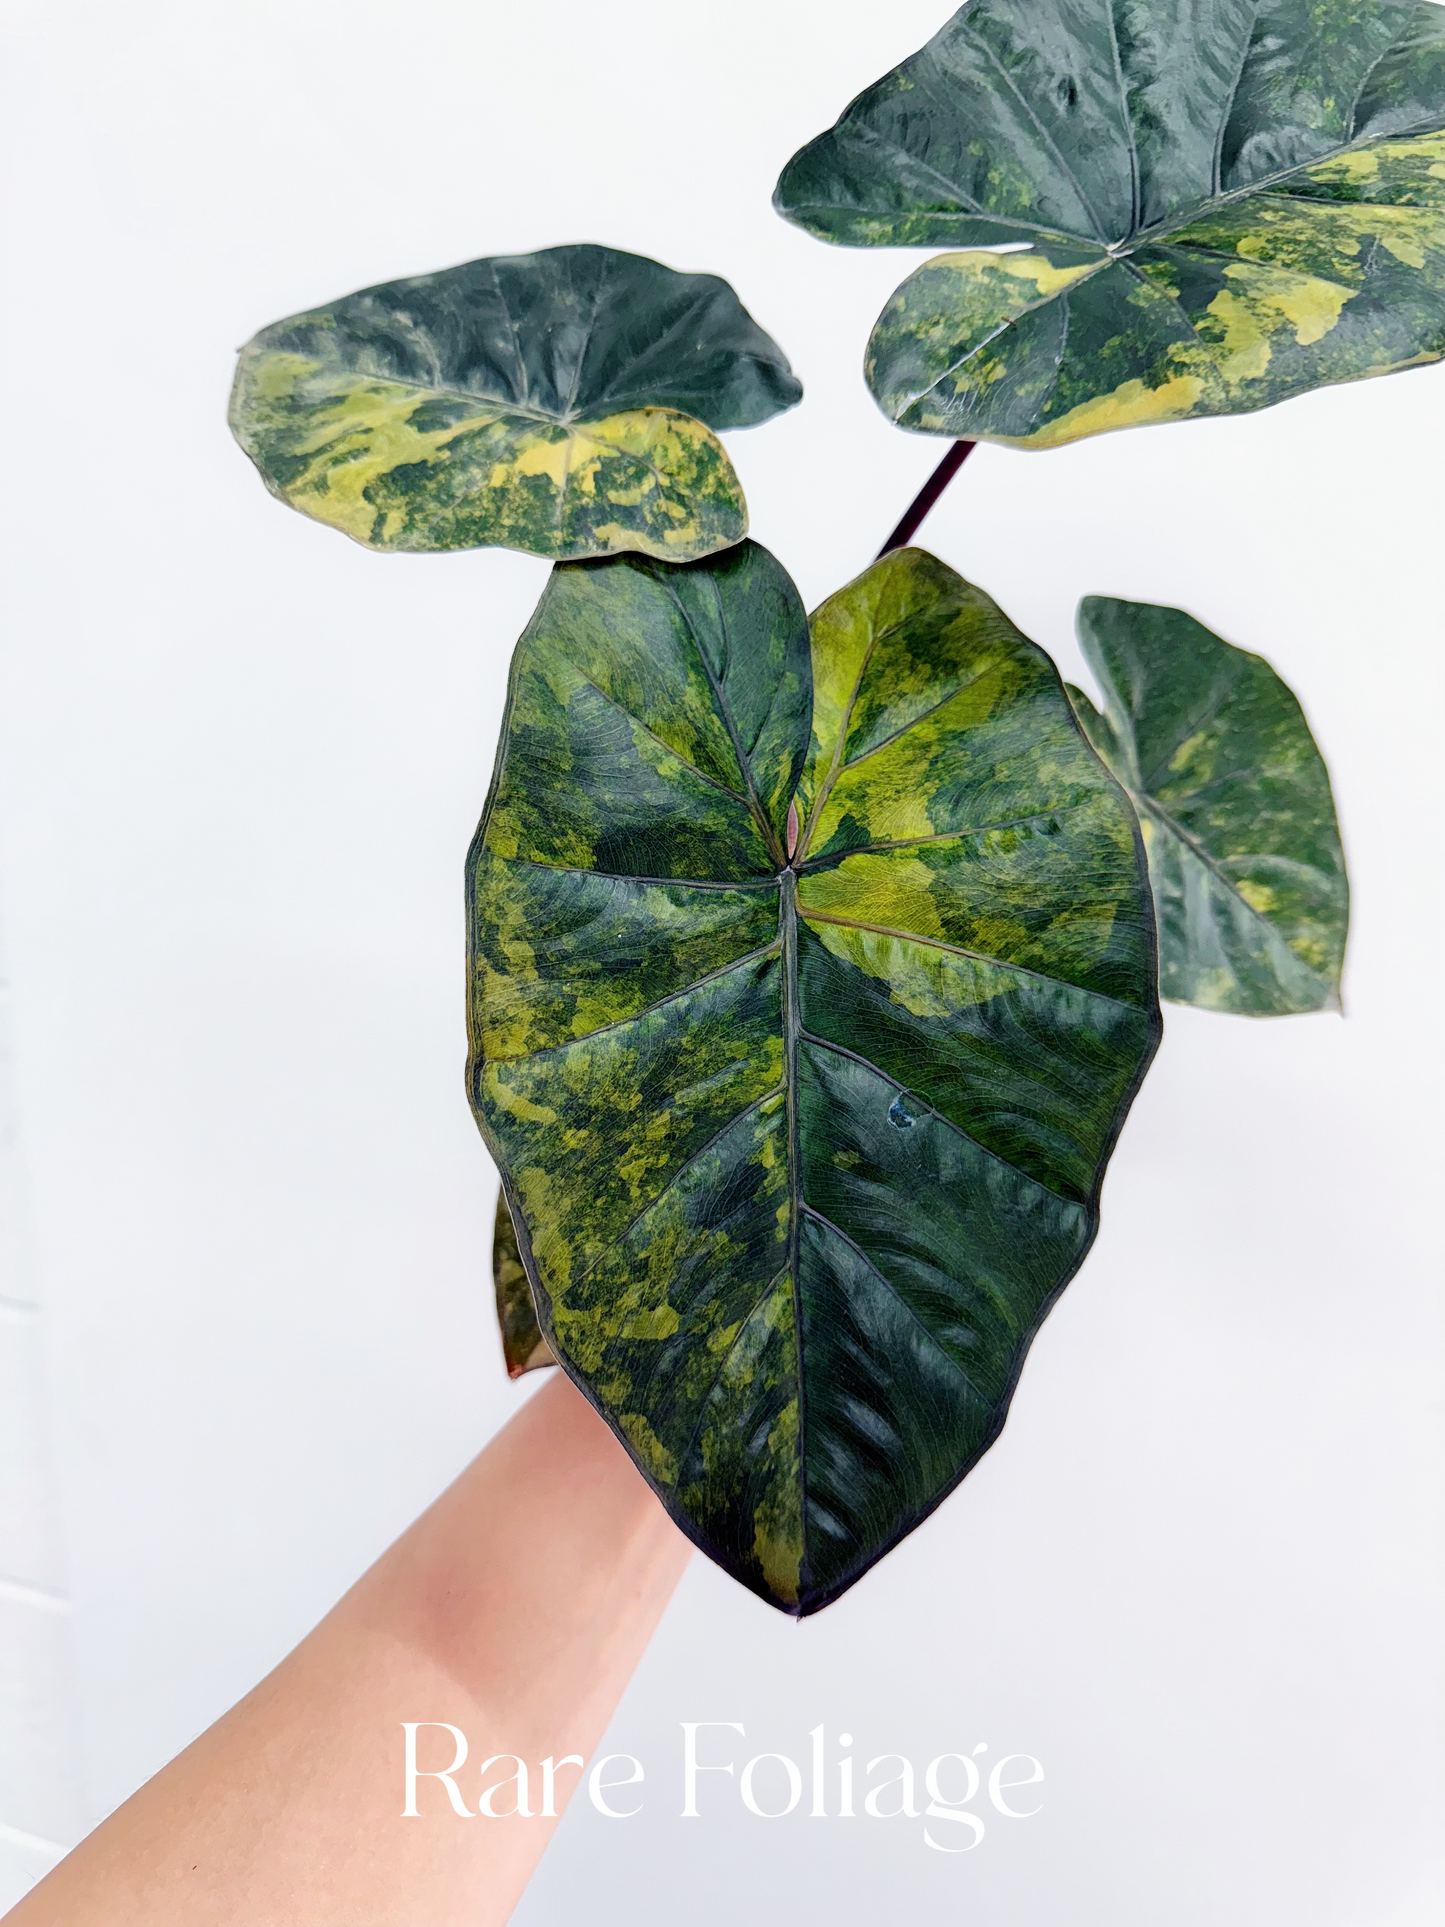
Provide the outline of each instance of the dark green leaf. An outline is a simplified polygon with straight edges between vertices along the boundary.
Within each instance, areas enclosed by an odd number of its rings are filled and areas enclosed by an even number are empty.
[[[781,212],[823,238],[858,245],[948,245],[972,250],[1025,241],[1023,252],[946,254],[911,274],[883,310],[868,347],[867,378],[885,414],[911,429],[1043,449],[1112,428],[1257,409],[1321,385],[1392,372],[1445,354],[1445,10],[1423,0],[972,0],[919,52],[856,100],[833,129],[804,148],[785,169],[775,199]]]
[[[1091,596],[1079,605],[1078,630],[1084,654],[1106,700],[1104,716],[1076,689],[1069,692],[1095,747],[1133,796],[1143,826],[1159,932],[1161,996],[1239,1015],[1270,1015],[1338,1008],[1348,915],[1348,884],[1328,773],[1296,698],[1263,658],[1230,645],[1179,609]]]
[[[498,1317],[508,1374],[513,1380],[532,1370],[556,1364],[538,1325],[526,1271],[519,1252],[515,1230],[504,1192],[498,1198],[494,1222],[493,1273]]]
[[[809,1613],[836,1597],[941,1501],[998,1434],[1031,1336],[1094,1238],[1103,1165],[1159,1035],[1152,930],[1143,855],[1129,803],[1085,743],[1052,665],[981,593],[919,550],[895,553],[823,606],[809,634],[793,585],[766,552],[751,545],[678,570],[631,559],[557,569],[516,654],[494,787],[469,859],[471,1094],[480,1126],[505,1175],[543,1332],[693,1540],[745,1584],[786,1611]]]
[[[747,530],[742,491],[714,431],[757,423],[798,401],[802,392],[778,346],[752,321],[727,283],[714,276],[676,273],[651,260],[607,248],[583,245],[471,262],[449,270],[374,287],[263,330],[242,350],[231,403],[231,427],[274,495],[373,548],[437,551],[494,544],[560,559],[633,550],[681,562],[735,544]]]

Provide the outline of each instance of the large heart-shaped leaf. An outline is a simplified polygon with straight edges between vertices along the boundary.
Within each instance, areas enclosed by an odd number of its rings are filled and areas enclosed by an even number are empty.
[[[825,239],[856,244],[949,244],[971,250],[1026,240],[1019,253],[953,253],[924,265],[891,297],[868,344],[867,378],[884,412],[908,428],[1042,449],[1112,428],[1257,409],[1321,385],[1391,372],[1445,355],[1445,10],[1422,0],[970,0],[926,47],[869,90],[787,166],[776,193],[779,211]]]
[[[498,545],[558,559],[634,550],[682,562],[733,545],[747,530],[743,491],[714,431],[760,423],[802,396],[783,354],[717,276],[678,273],[645,258],[590,244],[485,260],[364,290],[264,329],[242,349],[231,402],[231,426],[274,495],[374,549],[424,551]]]
[[[1129,802],[1086,744],[1052,664],[977,590],[919,550],[895,552],[822,607],[810,635],[794,588],[770,555],[751,544],[684,569],[626,559],[557,569],[515,656],[497,774],[469,861],[471,1093],[479,1124],[502,1170],[543,1333],[695,1542],[750,1588],[788,1612],[811,1613],[842,1592],[944,1497],[999,1433],[1031,1337],[1094,1238],[1103,1165],[1158,1038],[1152,924],[1142,848]]]
[[[1083,652],[1106,700],[1104,716],[1077,689],[1069,691],[1094,745],[1133,797],[1143,827],[1158,923],[1161,996],[1215,1010],[1264,1016],[1338,1008],[1348,915],[1348,884],[1328,772],[1295,696],[1263,658],[1229,644],[1180,609],[1090,596],[1079,605],[1078,630]]]

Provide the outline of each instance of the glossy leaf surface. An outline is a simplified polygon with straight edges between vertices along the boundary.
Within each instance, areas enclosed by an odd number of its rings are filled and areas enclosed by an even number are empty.
[[[498,1198],[495,1216],[493,1244],[493,1273],[498,1321],[502,1336],[504,1357],[509,1377],[515,1379],[530,1371],[556,1364],[540,1330],[532,1300],[530,1284],[519,1251],[516,1234],[504,1192]]]
[[[1134,798],[1144,832],[1158,925],[1161,996],[1239,1015],[1270,1015],[1338,1008],[1348,917],[1348,882],[1328,772],[1295,696],[1264,659],[1227,643],[1179,609],[1091,596],[1079,605],[1078,630],[1084,654],[1106,700],[1102,717],[1080,691],[1069,691],[1093,744]]]
[[[471,1096],[503,1173],[544,1331],[560,1360],[623,1439],[684,1531],[742,1582],[784,1610],[807,1614],[839,1595],[946,1495],[998,1434],[1031,1336],[1094,1238],[1103,1165],[1159,1034],[1148,888],[1132,809],[1081,734],[1053,666],[982,593],[918,550],[894,553],[821,608],[809,633],[794,587],[768,553],[753,545],[681,570],[628,559],[557,569],[516,654],[494,788],[469,860]]]
[[[1395,371],[1445,354],[1445,10],[1420,0],[972,0],[919,52],[863,95],[785,169],[775,200],[781,212],[823,238],[858,245],[947,245],[958,250],[918,268],[889,300],[868,344],[866,377],[883,411],[906,428],[1043,449],[1109,429],[1257,409],[1322,385]],[[1003,255],[975,250],[1023,241],[1027,249]]]
[[[647,258],[582,244],[489,260],[374,287],[262,330],[242,351],[231,402],[231,427],[274,495],[376,549],[424,551],[496,545],[559,559],[634,550],[681,562],[732,545],[746,532],[746,509],[736,475],[713,431],[761,422],[801,397],[784,355],[717,276],[676,273]]]

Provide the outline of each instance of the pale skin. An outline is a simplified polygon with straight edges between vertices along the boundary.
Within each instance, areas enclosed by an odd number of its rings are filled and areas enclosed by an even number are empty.
[[[475,1813],[483,1783],[474,1770],[491,1754],[517,1755],[530,1764],[533,1813],[541,1806],[539,1762],[573,1753],[589,1761],[681,1575],[691,1550],[610,1432],[561,1372],[557,1373],[272,1674],[127,1801],[6,1916],[6,1927],[452,1927],[499,1927],[511,1914],[557,1823],[551,1818],[491,1820]],[[471,1811],[457,1815],[440,1780],[419,1780],[416,1818],[404,1817],[404,1721],[448,1721],[467,1735],[469,1761],[453,1777]],[[436,1727],[419,1730],[417,1760],[422,1769],[449,1766],[455,1741]],[[580,1782],[574,1765],[556,1771],[557,1814]],[[485,1776],[493,1784],[515,1771],[507,1759]],[[516,1797],[510,1784],[493,1801],[505,1813]],[[627,1789],[603,1796],[628,1804]]]

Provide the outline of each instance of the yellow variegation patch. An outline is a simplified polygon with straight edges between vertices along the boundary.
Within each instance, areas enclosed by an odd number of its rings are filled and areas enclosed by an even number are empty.
[[[632,409],[591,421],[552,423],[463,395],[344,375],[296,355],[247,350],[238,373],[232,419],[237,435],[279,499],[372,549],[420,552],[495,545],[565,559],[629,550],[684,562],[734,544],[746,533],[746,510],[738,479],[720,442],[702,422],[665,408]]]

